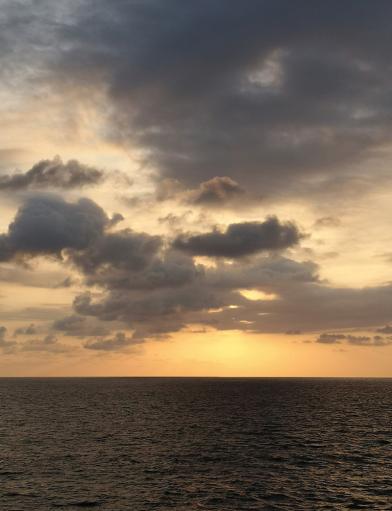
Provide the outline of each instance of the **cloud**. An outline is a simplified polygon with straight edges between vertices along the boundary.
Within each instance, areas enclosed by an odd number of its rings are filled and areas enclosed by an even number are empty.
[[[152,334],[159,334],[177,331],[186,326],[188,313],[202,311],[206,311],[211,308],[217,308],[223,304],[218,295],[206,287],[194,283],[176,288],[170,288],[156,289],[148,293],[134,293],[130,290],[124,289],[113,289],[107,294],[94,297],[89,293],[85,293],[76,297],[74,304],[75,311],[82,315],[93,316],[105,321],[112,321],[117,320],[122,321],[133,328],[142,328]]]
[[[388,263],[392,263],[392,252],[387,252],[385,253],[377,254],[377,257],[379,257],[383,259]]]
[[[75,349],[71,346],[66,345],[59,342],[58,341],[57,337],[51,334],[47,334],[43,339],[33,339],[20,344],[18,347],[20,351],[25,352],[35,352],[60,353],[64,353],[71,352]]]
[[[240,261],[229,264],[220,264],[215,268],[204,267],[189,274],[187,279],[177,281],[170,279],[156,279],[153,286],[147,287],[143,278],[138,286],[138,275],[127,280],[113,279],[109,273],[107,279],[97,284],[103,292],[83,293],[75,298],[74,309],[77,314],[96,318],[102,321],[119,321],[131,328],[142,332],[145,339],[178,331],[189,325],[198,325],[219,330],[239,330],[251,333],[283,333],[290,330],[304,333],[322,329],[347,328],[366,329],[382,322],[390,313],[388,303],[392,296],[392,285],[359,289],[335,288],[318,279],[316,264],[309,262],[299,263],[286,258],[268,256],[247,262]],[[241,293],[242,289],[259,290],[271,297],[250,300]],[[340,340],[339,333],[325,335],[320,338],[320,342],[332,344]],[[141,274],[149,275],[149,264]],[[355,344],[352,338],[349,344]]]
[[[3,326],[0,326],[0,342],[3,342],[4,341],[7,330],[7,328]]]
[[[337,218],[332,216],[328,216],[326,217],[322,217],[316,220],[316,221],[314,225],[315,228],[323,228],[338,227],[342,224],[341,223],[340,219]]]
[[[91,350],[110,351],[122,351],[126,349],[137,345],[143,343],[143,339],[136,338],[133,336],[127,337],[124,332],[118,332],[111,338],[91,340],[87,341],[84,345],[84,348]]]
[[[73,286],[75,282],[73,278],[71,276],[67,276],[62,280],[53,285],[53,287],[54,289],[69,288]]]
[[[154,182],[155,188],[154,192],[137,195],[130,197],[122,197],[122,199],[129,207],[150,206],[166,201],[176,201],[179,205],[192,206],[202,206],[205,208],[232,207],[244,207],[254,203],[255,196],[246,195],[245,191],[236,181],[226,176],[221,177],[214,177],[208,181],[202,182],[195,188],[187,188],[178,179],[155,177]]]
[[[71,257],[75,265],[79,267],[87,274],[93,274],[100,270],[104,271],[108,266],[112,268],[115,267],[120,270],[141,270],[160,248],[162,241],[159,236],[152,236],[145,233],[137,233],[129,229],[127,229],[114,233],[108,233],[99,237],[87,247],[81,247],[83,250],[72,252]]]
[[[340,343],[340,341],[346,339],[346,335],[342,334],[324,333],[322,335],[321,333],[317,340],[318,343],[327,344],[331,344]]]
[[[15,265],[12,261],[1,264],[0,269],[0,281],[5,282],[19,284],[27,287],[42,288],[56,288],[57,284],[52,285],[54,282],[64,283],[66,274],[63,269],[53,270],[48,270],[44,268],[34,267],[34,271],[27,266]],[[15,254],[10,254],[10,258],[12,256]],[[2,256],[4,258],[4,252]]]
[[[140,156],[140,167],[153,173],[157,190],[129,202],[143,202],[146,209],[154,202],[171,200],[209,214],[208,207],[246,204],[250,195],[277,200],[292,195],[314,201],[311,190],[356,190],[357,182],[383,183],[377,157],[390,145],[392,121],[390,47],[391,2],[358,0],[315,2],[279,0],[243,3],[234,0],[164,1],[140,1],[22,2],[6,1],[3,6],[0,57],[2,84],[21,111],[38,97],[45,117],[53,116],[52,106],[70,95],[75,101],[63,101],[66,114],[76,125],[86,111],[85,97],[94,98],[89,105],[102,123],[93,133]],[[206,217],[181,217],[181,211],[159,203],[163,227],[174,229],[185,223],[187,232],[176,232],[173,244],[167,237],[129,229],[110,231],[122,218],[117,214],[110,218],[97,204],[85,198],[73,203],[52,195],[30,195],[0,239],[0,260],[9,263],[0,269],[0,277],[18,282],[9,267],[14,262],[40,256],[55,256],[73,276],[40,274],[33,279],[69,286],[76,278],[83,290],[75,298],[72,313],[61,304],[0,313],[25,322],[57,317],[52,330],[67,335],[95,335],[88,343],[90,349],[122,349],[139,339],[166,335],[186,327],[251,332],[321,332],[317,343],[377,346],[389,343],[389,326],[378,329],[379,336],[341,334],[340,329],[362,332],[390,322],[391,283],[358,288],[338,287],[320,278],[317,264],[283,257],[279,251],[295,246],[303,236],[295,224],[271,217],[263,222],[236,222],[223,229],[207,227]],[[0,177],[0,188],[10,191],[60,188],[66,190],[99,183],[107,174],[73,160],[66,163],[58,159],[41,161],[27,172]],[[123,323],[114,331],[137,331],[137,336],[121,333],[100,340],[97,331],[105,320]],[[49,338],[27,343],[25,349],[46,351],[59,343]],[[338,227],[338,218],[321,214],[314,228]],[[192,256],[215,257],[214,266],[198,264]],[[260,299],[250,300],[240,291],[244,289],[259,291]],[[362,174],[372,157],[372,174]],[[290,257],[311,257],[313,253],[303,251]],[[4,152],[5,163],[17,157]],[[3,331],[0,343],[9,343]],[[25,268],[18,278],[27,280]],[[319,258],[335,255],[331,250]],[[64,132],[56,132],[57,141]]]
[[[305,193],[314,176],[322,188],[326,180],[349,173],[350,165],[375,154],[390,138],[390,98],[391,72],[388,64],[389,24],[392,8],[390,2],[383,0],[371,4],[365,0],[327,1],[317,8],[308,0],[299,0],[294,11],[289,0],[248,2],[240,7],[235,0],[203,0],[193,3],[180,0],[139,2],[110,2],[85,0],[82,4],[72,2],[62,11],[45,1],[45,16],[35,16],[33,24],[30,4],[19,5],[18,16],[12,4],[7,4],[8,23],[3,27],[2,57],[5,64],[16,57],[21,63],[34,62],[37,69],[45,69],[44,78],[60,90],[70,83],[84,91],[105,88],[112,107],[110,138],[140,147],[151,165],[165,175],[193,185],[222,174],[249,187],[259,184],[265,194]]]
[[[385,334],[392,334],[392,326],[390,325],[386,325],[386,326],[379,328],[375,331],[378,333]]]
[[[108,227],[113,227],[124,220],[123,214],[115,213],[110,219],[108,223]]]
[[[197,189],[189,191],[186,197],[186,202],[190,204],[216,206],[230,202],[238,198],[244,194],[244,191],[236,181],[226,176],[227,177],[215,177],[207,181],[201,183]]]
[[[197,235],[180,235],[172,245],[165,237],[127,229],[111,232],[109,216],[96,204],[85,198],[71,204],[56,196],[30,196],[17,213],[7,232],[1,239],[12,257],[62,254],[56,261],[79,273],[78,282],[85,289],[73,299],[73,312],[64,317],[64,305],[19,311],[14,318],[25,321],[50,320],[56,312],[57,319],[52,323],[52,331],[68,336],[95,337],[87,343],[90,349],[118,349],[143,339],[162,338],[190,326],[257,333],[307,332],[337,329],[338,333],[323,333],[317,341],[326,344],[341,342],[353,345],[388,345],[390,339],[383,337],[373,338],[349,337],[338,330],[347,328],[360,330],[386,323],[390,318],[390,305],[392,298],[392,284],[361,288],[337,288],[320,279],[318,266],[313,261],[295,261],[279,254],[279,250],[295,245],[303,237],[294,223],[281,223],[276,217],[269,217],[265,221],[230,224],[226,230]],[[21,343],[19,351],[65,352],[70,347],[46,338]],[[194,261],[193,255],[206,255],[217,257],[214,267]],[[115,330],[132,329],[132,336],[102,338]],[[251,299],[242,293],[244,289],[260,292]],[[6,349],[17,349],[10,343]]]
[[[352,335],[328,333],[324,333],[319,335],[319,336],[316,340],[317,343],[328,344],[339,344],[343,342],[347,344],[356,346],[375,347],[382,347],[392,345],[392,338],[387,338],[379,336],[372,336],[374,337],[359,335]]]
[[[275,217],[269,217],[263,222],[247,222],[234,224],[230,224],[224,233],[217,230],[204,234],[196,235],[182,235],[176,238],[173,244],[174,248],[187,252],[193,255],[215,257],[238,258],[254,254],[258,252],[282,250],[296,245],[303,236],[293,222],[282,223]]]
[[[373,342],[370,343],[369,346],[373,346],[380,347],[392,345],[392,339],[391,337],[387,338],[384,338],[380,336],[374,336],[373,338]]]
[[[70,352],[73,351],[73,347],[58,342],[58,339],[54,335],[50,334],[41,339],[33,339],[22,342],[8,341],[6,338],[7,330],[4,326],[0,326],[0,350],[5,354],[17,354],[21,352],[37,352],[60,353]],[[14,335],[32,335],[36,333],[34,325],[30,325],[25,329],[20,329],[20,332],[16,331]]]
[[[0,350],[5,354],[13,354],[17,345],[16,342],[12,341],[8,341],[6,338],[7,334],[7,328],[3,326],[0,326]]]
[[[390,2],[382,0],[373,5],[365,0],[329,1],[317,10],[309,0],[299,0],[294,11],[289,0],[250,2],[240,8],[235,0],[203,0],[193,3],[178,0],[138,2],[112,2],[84,0],[59,7],[53,2],[42,1],[39,6],[28,2],[18,3],[7,1],[4,5],[0,56],[2,84],[14,95],[26,97],[43,93],[51,99],[72,94],[73,102],[64,101],[66,113],[76,124],[81,113],[77,105],[98,94],[103,97],[105,129],[99,133],[113,142],[139,150],[142,166],[191,190],[221,175],[248,189],[274,199],[294,193],[311,200],[309,191],[333,189],[346,192],[363,179],[363,162],[380,156],[391,139],[390,90],[392,79],[387,52],[390,28],[387,21],[392,13]],[[371,182],[377,184],[386,177],[373,165]]]
[[[168,251],[161,255],[156,255],[157,244],[155,240],[151,240],[145,245],[145,238],[142,237],[143,246],[130,245],[130,251],[116,252],[117,256],[100,260],[96,260],[90,265],[81,267],[85,273],[85,280],[88,285],[97,285],[109,289],[129,289],[135,291],[142,291],[146,293],[151,290],[163,288],[177,288],[193,282],[204,274],[204,268],[200,265],[196,265],[190,257],[174,251]],[[85,252],[82,257],[87,257]]]
[[[62,301],[59,303],[47,303],[37,304],[37,306],[17,307],[14,308],[0,309],[0,319],[6,321],[28,322],[47,321],[53,321],[54,318],[59,317],[66,312],[71,312],[72,308]]]
[[[36,326],[32,323],[26,326],[17,328],[14,333],[14,336],[25,335],[35,335],[37,334],[37,330]]]
[[[109,221],[104,211],[92,201],[86,198],[80,199],[75,203],[70,203],[55,195],[31,196],[19,209],[13,222],[9,225],[8,232],[0,236],[0,260],[5,261],[18,255],[22,256],[49,255],[59,255],[63,249],[81,249],[85,248],[102,234]]]
[[[52,327],[55,330],[63,332],[67,334],[75,335],[79,335],[83,328],[87,318],[75,315],[71,315],[54,321]]]
[[[73,314],[54,321],[51,328],[55,331],[60,332],[64,335],[69,336],[85,337],[88,336],[103,336],[109,334],[109,329],[107,325],[103,325],[98,322],[94,322],[90,321],[85,317]]]
[[[56,157],[52,160],[43,160],[34,165],[31,169],[26,172],[0,176],[0,190],[11,191],[26,190],[32,188],[36,188],[40,189],[47,188],[72,189],[77,188],[81,188],[88,185],[96,185],[104,180],[104,175],[103,171],[90,166],[84,165],[76,160],[70,160],[64,164],[60,157]]]

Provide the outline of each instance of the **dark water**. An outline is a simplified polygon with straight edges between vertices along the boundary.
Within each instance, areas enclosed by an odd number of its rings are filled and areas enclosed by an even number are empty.
[[[392,510],[392,380],[252,379],[132,379],[0,379],[0,507],[1,511],[60,510],[211,510]]]

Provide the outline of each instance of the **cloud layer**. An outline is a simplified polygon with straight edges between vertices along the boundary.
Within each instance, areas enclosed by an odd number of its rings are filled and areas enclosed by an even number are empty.
[[[108,2],[87,0],[65,13],[64,22],[53,29],[55,59],[46,64],[54,86],[60,83],[69,83],[94,90],[97,84],[105,90],[114,110],[111,120],[111,136],[120,141],[139,145],[148,155],[148,160],[165,175],[194,185],[222,175],[246,186],[259,184],[265,194],[299,191],[310,176],[328,179],[344,174],[347,166],[369,157],[390,139],[389,93],[391,81],[388,59],[390,3],[382,0],[372,5],[364,0],[330,1],[316,7],[310,0],[299,0],[294,7],[288,0],[245,3],[240,8],[235,0],[203,0],[195,3],[181,0],[138,2]],[[45,42],[37,30],[32,35],[45,50]]]
[[[317,6],[310,0],[298,0],[294,6],[290,0],[248,2],[240,7],[235,0],[203,0],[196,2],[178,0],[138,2],[110,2],[85,0],[68,2],[62,9],[46,0],[38,4],[20,3],[16,12],[14,2],[5,1],[0,60],[3,65],[4,83],[41,84],[45,91],[63,93],[66,88],[104,92],[109,104],[109,139],[138,146],[147,156],[146,160],[162,174],[193,185],[224,175],[245,187],[259,185],[263,194],[301,193],[309,186],[347,177],[347,187],[353,179],[352,165],[374,156],[390,139],[390,90],[392,77],[389,61],[391,3],[385,0],[370,3],[366,0],[329,1]]]
[[[150,338],[161,338],[192,325],[200,325],[220,330],[237,330],[253,333],[311,332],[332,329],[366,329],[389,323],[392,288],[390,284],[359,289],[333,287],[319,278],[317,265],[310,261],[295,261],[283,255],[282,251],[299,243],[302,236],[295,224],[270,217],[263,222],[252,222],[228,225],[227,230],[192,236],[184,234],[171,243],[164,237],[126,229],[111,231],[112,223],[105,211],[94,202],[85,198],[71,203],[55,195],[30,196],[20,207],[6,234],[2,235],[2,260],[28,261],[39,256],[56,256],[59,262],[78,272],[85,289],[77,294],[73,303],[74,314],[55,321],[48,336],[40,340],[26,340],[23,344],[23,351],[67,352],[68,347],[56,341],[53,331],[67,336],[86,337],[85,348],[106,351],[127,349]],[[387,346],[390,340],[380,336],[372,338],[337,332],[321,334],[317,342],[326,344],[345,343],[362,346]],[[217,258],[215,265],[198,264],[193,258],[194,254]],[[37,329],[32,324],[15,331],[20,336],[33,335]],[[15,342],[5,340],[5,330],[2,334],[3,349],[15,349]],[[242,290],[256,290],[262,292],[261,297],[251,298]],[[389,326],[378,330],[386,334]],[[114,327],[118,333],[108,337]]]

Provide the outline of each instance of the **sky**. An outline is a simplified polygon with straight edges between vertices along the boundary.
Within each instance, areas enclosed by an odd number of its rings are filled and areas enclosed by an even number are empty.
[[[392,66],[390,61],[392,5],[391,1],[235,0],[66,0],[0,0],[0,376],[392,376],[392,176]]]

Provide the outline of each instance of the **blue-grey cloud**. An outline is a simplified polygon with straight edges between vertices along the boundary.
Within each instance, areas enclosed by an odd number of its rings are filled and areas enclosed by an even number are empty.
[[[60,254],[63,249],[84,249],[95,240],[101,236],[109,220],[104,210],[89,199],[80,199],[74,203],[67,202],[59,196],[45,195],[31,197],[20,207],[13,221],[9,226],[7,233],[0,236],[0,260],[8,260],[15,256],[47,254],[51,255]]]
[[[162,241],[159,236],[154,236],[144,233],[138,233],[128,229],[112,233],[108,233],[103,236],[97,237],[96,241],[82,248],[83,250],[73,252],[72,257],[73,262],[87,274],[93,274],[100,270],[105,270],[108,266],[117,268],[119,270],[123,269],[130,270],[140,270],[144,268],[150,259],[154,256],[161,246]]]
[[[282,223],[275,217],[269,217],[263,222],[247,222],[230,224],[224,232],[217,230],[203,234],[187,235],[181,235],[174,240],[173,245],[174,248],[187,252],[193,255],[215,257],[238,258],[254,254],[258,252],[274,251],[286,249],[298,244],[302,236],[297,226],[291,222]]]

